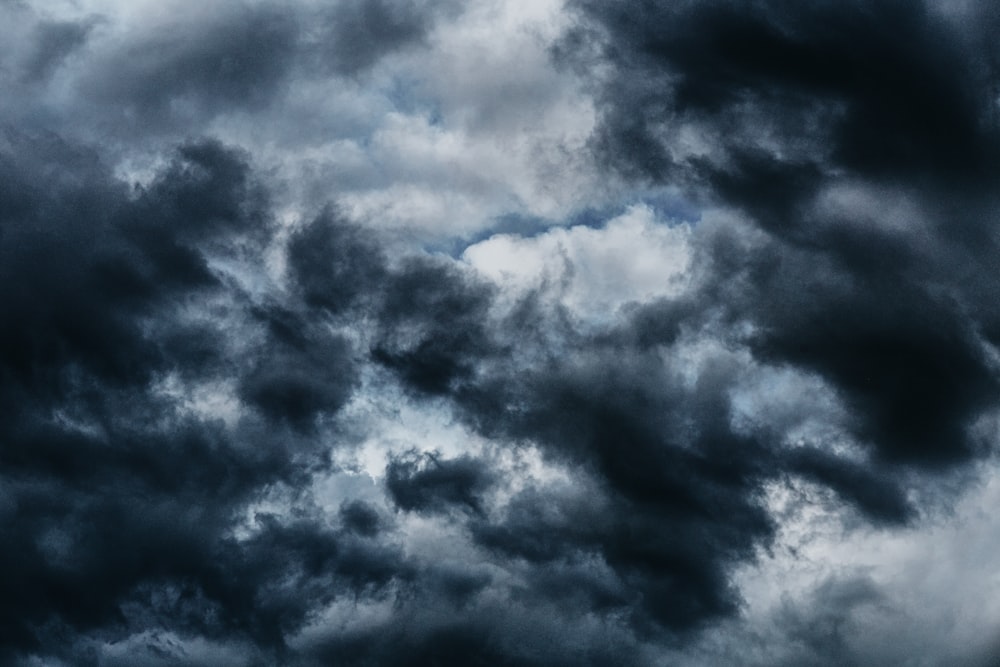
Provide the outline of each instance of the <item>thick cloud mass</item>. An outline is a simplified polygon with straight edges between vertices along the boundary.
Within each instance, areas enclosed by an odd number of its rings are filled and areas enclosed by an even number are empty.
[[[149,7],[94,1],[60,7],[0,3],[0,189],[0,665],[808,665],[997,664],[995,571],[1000,314],[996,298],[1000,101],[996,11],[990,2],[652,2],[486,3],[347,1]]]
[[[935,7],[912,3],[814,3],[806,7],[778,2],[749,7],[724,1],[624,8],[581,3],[580,10],[597,25],[613,68],[596,150],[613,165],[654,179],[685,178],[712,200],[740,209],[768,236],[735,265],[719,267],[717,281],[741,280],[745,292],[724,305],[759,328],[751,343],[762,357],[807,368],[824,376],[855,410],[855,434],[888,461],[931,465],[966,459],[975,452],[963,428],[995,399],[997,386],[983,332],[993,330],[994,308],[979,289],[996,249],[993,179],[1000,164],[993,58],[967,22],[951,23]],[[888,198],[906,203],[898,213],[877,205]]]

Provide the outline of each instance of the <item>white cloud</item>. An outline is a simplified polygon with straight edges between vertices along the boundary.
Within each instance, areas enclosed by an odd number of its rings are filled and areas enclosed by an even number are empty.
[[[526,238],[502,233],[467,248],[463,254],[463,260],[506,289],[516,298],[530,290],[543,290],[584,320],[596,323],[610,321],[619,307],[631,302],[647,302],[659,298],[678,295],[684,289],[690,261],[690,228],[685,224],[669,225],[658,220],[653,210],[644,205],[635,205],[599,229],[582,226],[552,229],[536,237]]]
[[[981,468],[982,480],[968,489],[949,510],[938,510],[909,528],[881,529],[849,522],[834,509],[838,504],[824,502],[825,491],[811,484],[771,484],[768,505],[781,522],[775,544],[754,563],[740,568],[735,580],[746,602],[741,618],[714,627],[678,658],[678,664],[763,665],[839,664],[922,665],[992,665],[1000,649],[1000,569],[994,556],[1000,546],[1000,517],[995,510],[1000,500],[1000,470],[994,460]]]

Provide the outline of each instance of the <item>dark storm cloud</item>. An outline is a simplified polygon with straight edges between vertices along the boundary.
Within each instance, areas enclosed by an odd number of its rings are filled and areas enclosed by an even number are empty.
[[[765,445],[729,429],[730,406],[725,395],[732,369],[720,367],[708,373],[690,390],[649,353],[621,348],[603,349],[591,341],[589,349],[577,345],[575,358],[501,380],[518,388],[497,391],[497,385],[469,389],[462,403],[469,419],[486,425],[489,434],[540,441],[554,457],[592,476],[599,491],[598,499],[567,499],[568,507],[550,507],[555,499],[532,492],[518,497],[498,524],[475,526],[476,539],[487,548],[538,563],[571,562],[587,554],[602,559],[622,585],[610,580],[596,582],[595,601],[608,597],[602,589],[624,588],[615,606],[629,610],[634,627],[642,634],[660,628],[683,631],[698,627],[706,619],[736,610],[739,601],[725,574],[730,563],[753,556],[754,545],[767,542],[774,527],[758,499],[759,483],[776,469]]]
[[[386,485],[393,502],[403,510],[423,512],[441,511],[451,506],[463,507],[475,513],[482,513],[481,493],[490,485],[491,477],[483,463],[468,457],[446,460],[432,454],[418,455],[414,452],[406,456],[394,459],[386,469]]]
[[[316,652],[314,665],[349,664],[367,667],[381,666],[390,667],[431,667],[456,664],[481,666],[524,667],[557,666],[612,667],[626,661],[630,664],[644,664],[642,657],[630,647],[614,644],[613,639],[603,644],[586,637],[576,638],[574,644],[558,640],[548,644],[537,640],[528,645],[514,643],[497,632],[497,624],[512,625],[517,621],[499,614],[429,626],[411,634],[396,627],[380,627],[374,631],[331,641]],[[537,618],[533,622],[543,625],[547,619]]]
[[[376,510],[363,501],[356,500],[345,503],[340,510],[340,516],[345,527],[349,530],[358,534],[370,537],[375,535],[380,529],[381,520]]]
[[[912,518],[914,510],[906,498],[903,487],[884,470],[871,469],[867,466],[847,461],[816,448],[803,448],[790,453],[789,469],[795,473],[829,487],[841,496],[843,500],[856,506],[871,520],[891,524],[901,524]]]
[[[96,153],[51,135],[4,131],[0,144],[0,584],[0,660],[101,664],[100,647],[152,633],[245,647],[244,664],[454,664],[569,665],[658,664],[642,646],[686,648],[711,623],[738,615],[743,602],[732,573],[772,547],[780,527],[768,504],[769,485],[806,480],[881,529],[912,525],[922,513],[912,488],[990,451],[969,427],[997,404],[994,342],[1000,339],[1000,311],[995,304],[997,135],[995,49],[985,35],[989,21],[965,22],[918,3],[575,2],[576,26],[558,48],[563,61],[596,67],[599,123],[592,148],[601,165],[642,181],[681,186],[690,200],[729,211],[728,220],[693,224],[691,287],[683,296],[625,308],[587,329],[540,288],[510,305],[496,287],[448,257],[417,252],[399,257],[333,205],[289,230],[282,228],[248,156],[211,140],[182,143],[143,185],[125,184]],[[354,0],[315,13],[246,5],[96,50],[85,93],[104,123],[117,124],[102,105],[123,111],[141,131],[267,106],[293,78],[323,72],[358,76],[391,52],[427,41],[446,5]],[[432,441],[388,454],[384,476],[366,497],[315,497],[316,476],[342,474],[330,460],[341,444],[343,414],[368,410],[360,389],[451,417],[476,439],[467,452],[439,456]],[[883,600],[868,579],[831,579],[800,605],[785,607],[786,638],[811,656],[863,663],[845,640],[843,625]],[[33,79],[52,75],[102,35],[103,26],[51,23],[37,29],[27,66]],[[764,371],[785,373],[829,392],[836,409],[812,410],[824,397],[804,397],[779,417],[740,414],[740,392],[762,402],[773,389]],[[566,479],[534,479],[510,462],[531,451]],[[181,652],[154,647],[167,662]]]
[[[627,614],[635,632],[655,635],[665,630],[684,632],[737,609],[740,601],[727,576],[729,566],[747,558],[771,537],[773,526],[760,501],[760,483],[783,470],[778,454],[765,443],[731,430],[728,391],[738,367],[721,363],[705,371],[694,387],[687,387],[677,370],[666,370],[657,354],[625,332],[588,338],[564,330],[574,354],[563,357],[538,332],[553,325],[550,313],[531,297],[498,322],[493,313],[495,289],[439,258],[410,258],[389,269],[360,229],[323,215],[293,236],[288,260],[300,294],[329,313],[340,313],[347,303],[357,303],[355,280],[366,276],[368,309],[376,320],[371,359],[392,372],[419,398],[450,398],[461,419],[493,440],[533,441],[543,446],[548,456],[595,480],[595,498],[558,498],[541,491],[524,491],[496,514],[489,513],[484,495],[499,478],[480,461],[469,457],[450,459],[415,452],[389,462],[384,482],[391,499],[399,509],[433,515],[459,509],[456,520],[466,521],[476,543],[502,561],[512,559],[529,564],[537,604],[566,603],[575,598],[603,613]],[[606,568],[595,574],[578,569],[576,563],[594,558]],[[523,367],[532,354],[546,361]],[[837,479],[848,496],[849,480]],[[539,585],[553,573],[552,586]]]
[[[341,337],[319,330],[302,321],[291,320],[272,327],[268,343],[269,354],[255,362],[248,374],[242,378],[239,390],[240,396],[270,419],[286,422],[300,429],[308,427],[318,415],[335,413],[349,398],[355,386],[357,372],[353,365],[350,344]]]
[[[304,301],[310,306],[324,309],[336,314],[355,304],[359,299],[377,292],[386,273],[385,260],[381,250],[370,235],[332,209],[327,209],[307,226],[297,231],[289,243],[288,250],[289,269]]]
[[[247,351],[226,328],[257,327],[260,318],[246,308],[247,297],[210,267],[211,260],[240,247],[260,251],[272,225],[266,199],[241,155],[212,142],[187,144],[148,186],[131,189],[113,177],[94,154],[50,136],[33,137],[6,130],[0,160],[4,186],[0,194],[0,301],[5,315],[0,326],[2,529],[4,543],[0,643],[5,659],[35,653],[85,664],[75,648],[77,637],[112,637],[157,628],[208,637],[241,637],[275,652],[316,606],[347,590],[359,595],[380,589],[407,567],[400,555],[388,547],[357,540],[370,532],[356,516],[345,533],[307,516],[288,524],[258,513],[257,527],[246,540],[232,537],[249,503],[276,485],[300,485],[321,461],[309,446],[290,447],[283,423],[300,426],[319,412],[334,414],[352,390],[354,378],[346,345],[339,337],[307,327],[283,333],[267,326]],[[175,397],[156,389],[170,375],[194,382],[230,377],[236,368],[248,368],[239,390],[276,428],[247,418],[232,426],[186,413]],[[228,302],[217,322],[185,324],[185,309]]]
[[[382,311],[383,319],[416,332],[373,356],[420,394],[452,397],[463,420],[491,438],[538,442],[549,456],[594,479],[602,500],[550,510],[554,498],[528,491],[496,515],[469,524],[477,543],[497,554],[543,567],[594,556],[611,568],[596,590],[590,601],[628,610],[635,630],[685,631],[738,608],[740,599],[728,580],[729,568],[768,544],[774,527],[761,498],[765,482],[789,475],[819,483],[876,524],[906,524],[917,515],[905,491],[911,472],[946,470],[985,453],[969,431],[974,420],[996,405],[998,385],[982,329],[992,330],[995,309],[982,295],[995,248],[988,177],[997,173],[997,139],[982,61],[951,24],[932,9],[909,3],[802,5],[778,2],[747,6],[723,3],[609,5],[577,3],[583,22],[561,47],[564,55],[586,34],[599,36],[607,76],[595,149],[607,163],[644,179],[681,183],[703,201],[739,210],[752,229],[707,229],[696,239],[699,285],[689,298],[634,309],[629,319],[605,336],[568,335],[564,352],[534,350],[537,330],[556,327],[559,317],[525,308],[503,325],[484,328],[488,310],[474,288],[439,273],[432,286]],[[790,448],[781,432],[745,432],[734,427],[731,391],[738,383],[739,367],[708,367],[693,385],[663,370],[663,358],[702,338],[748,350],[756,363],[820,377],[848,410],[844,427],[865,453],[849,459],[821,440]],[[839,211],[828,205],[837,188],[892,194],[911,204],[903,214],[871,206]],[[684,154],[684,131],[705,142],[706,149]],[[532,365],[509,362],[531,348]]]
[[[561,358],[546,350],[547,362],[526,368],[517,365],[518,353],[535,344],[521,330],[547,325],[544,314],[515,309],[512,319],[486,328],[488,291],[474,280],[439,270],[405,268],[400,274],[408,279],[399,297],[389,288],[381,312],[399,335],[409,339],[413,357],[377,353],[375,357],[422,395],[450,395],[463,419],[489,437],[504,440],[528,440],[542,444],[548,455],[597,480],[598,498],[562,500],[536,491],[521,492],[497,518],[484,516],[476,492],[487,478],[473,461],[395,460],[386,471],[386,482],[393,499],[402,509],[439,510],[449,506],[474,510],[469,523],[476,542],[501,558],[523,559],[534,567],[549,568],[592,556],[607,564],[609,572],[594,579],[585,598],[599,608],[630,610],[634,628],[643,633],[663,628],[685,632],[714,616],[734,612],[739,601],[725,574],[730,564],[751,556],[756,545],[767,542],[773,527],[759,499],[760,482],[781,468],[766,444],[731,431],[727,390],[737,369],[721,366],[708,370],[693,388],[686,388],[680,377],[666,370],[654,352],[583,337],[571,341],[574,354]],[[558,586],[551,588],[553,600],[563,595]]]
[[[610,5],[581,1],[574,4],[603,41],[603,54],[613,66],[600,145],[611,157],[657,178],[669,171],[701,167],[711,175],[737,177],[731,167],[754,153],[775,159],[775,166],[837,166],[889,180],[921,176],[965,178],[991,163],[996,141],[981,142],[992,115],[990,107],[988,53],[965,51],[964,36],[925,3],[887,1],[874,4],[818,2],[805,6],[780,0],[749,5],[719,1],[665,4],[629,3]],[[687,163],[671,155],[673,134],[687,121],[707,130],[722,158],[709,164]],[[788,151],[781,158],[755,142],[762,129],[775,129],[771,138]]]
[[[955,302],[926,293],[924,289],[912,287],[905,278],[887,277],[888,285],[869,284],[838,286],[816,285],[805,302],[791,313],[778,312],[769,324],[774,331],[761,336],[760,353],[814,369],[839,388],[854,411],[858,436],[873,444],[879,457],[890,461],[934,465],[964,460],[975,454],[975,445],[963,430],[985,408],[996,403],[998,384],[981,342],[976,339],[973,323],[964,321],[964,314]],[[795,280],[790,274],[778,280]]]
[[[768,236],[741,250],[749,254],[732,261],[723,245],[708,251],[716,285],[740,284],[743,291],[728,290],[719,306],[759,328],[751,344],[761,359],[807,369],[822,375],[854,410],[854,434],[886,462],[935,466],[967,460],[979,451],[965,431],[981,411],[996,404],[997,381],[980,331],[993,330],[997,311],[979,290],[996,255],[996,199],[990,183],[1000,171],[1000,136],[997,123],[995,54],[981,48],[980,25],[949,20],[931,4],[906,2],[801,4],[777,1],[749,5],[715,1],[696,3],[575,3],[581,22],[574,40],[596,35],[601,45],[597,56],[609,65],[595,146],[599,158],[640,178],[685,183],[706,200],[740,209]],[[842,187],[909,200],[908,220],[870,203],[865,210],[832,211],[823,204]],[[692,138],[706,147],[689,152]]]
[[[96,155],[55,138],[7,133],[1,163],[5,176],[0,205],[4,322],[0,331],[0,389],[2,393],[3,567],[0,644],[5,662],[38,658],[99,665],[101,646],[156,632],[243,647],[247,663],[321,664],[335,658],[380,664],[426,664],[459,658],[513,664],[608,664],[634,650],[627,638],[610,650],[595,638],[581,654],[573,635],[577,602],[601,613],[620,613],[644,588],[642,607],[670,623],[688,624],[687,614],[734,603],[716,557],[697,563],[695,550],[708,544],[734,559],[760,530],[713,529],[680,551],[669,544],[654,515],[666,497],[650,487],[633,492],[626,481],[639,473],[606,461],[617,417],[585,415],[594,402],[566,412],[543,401],[527,419],[490,429],[494,435],[522,436],[550,417],[564,419],[548,437],[559,456],[577,457],[561,437],[577,435],[569,421],[585,418],[582,462],[611,479],[610,504],[594,511],[595,526],[573,527],[558,518],[531,515],[551,502],[545,494],[523,496],[495,517],[488,497],[504,477],[484,457],[417,454],[393,458],[384,478],[387,497],[401,512],[393,519],[375,504],[348,498],[332,523],[319,512],[305,490],[314,471],[328,469],[329,424],[356,387],[360,364],[371,358],[423,397],[452,396],[464,412],[491,391],[471,384],[481,363],[508,357],[509,330],[488,327],[494,291],[441,258],[417,256],[389,267],[374,237],[326,212],[289,239],[290,290],[255,296],[217,268],[219,260],[259,262],[275,230],[266,194],[242,155],[211,141],[181,145],[148,185],[130,187],[113,177]],[[464,561],[426,562],[404,554],[393,522],[410,513],[468,526],[477,548],[504,567],[522,559],[530,565],[514,610],[496,600],[495,567]],[[318,642],[293,651],[288,642],[329,604],[392,604],[395,618],[413,618],[410,628],[324,632]],[[169,382],[189,387],[230,383],[243,411],[229,422],[191,411]],[[700,491],[674,477],[669,493],[686,500],[670,530],[694,530],[693,506],[715,506],[731,482]],[[341,320],[373,323],[369,345],[391,357],[353,347],[331,324]],[[182,650],[150,639],[136,649],[136,660],[182,660]],[[287,494],[287,517],[252,508],[276,493]],[[533,534],[549,557],[539,558],[521,544]],[[661,535],[639,550],[629,546],[633,534]],[[527,636],[515,619],[521,612],[538,616]],[[558,392],[559,381],[531,390],[530,399]],[[593,572],[579,559],[594,556],[610,561]],[[613,515],[632,512],[627,526],[615,526]],[[739,498],[720,502],[746,510]]]
[[[445,394],[471,375],[478,361],[492,352],[497,340],[486,331],[494,289],[480,281],[468,279],[445,260],[419,257],[407,261],[386,283],[378,312],[380,324],[379,336],[372,353],[374,360],[400,374],[408,386],[426,394]]]
[[[443,394],[471,373],[478,360],[489,353],[496,341],[487,335],[486,326],[495,290],[482,282],[468,279],[448,260],[438,257],[410,256],[390,270],[373,234],[347,221],[335,211],[327,210],[292,236],[288,248],[289,270],[297,290],[307,305],[334,316],[359,308],[373,317],[376,327],[371,356],[374,361],[401,374],[407,385],[424,394]]]
[[[75,367],[101,381],[123,386],[142,384],[165,362],[157,345],[142,336],[140,319],[167,309],[178,292],[210,288],[217,283],[197,245],[223,232],[240,231],[260,221],[251,185],[235,157],[211,143],[183,147],[175,164],[148,188],[134,194],[104,171],[93,154],[71,148],[53,136],[30,139],[7,132],[8,148],[0,158],[4,179],[1,208],[3,299],[7,313],[0,336],[5,374],[32,391],[50,392],[69,389],[55,376]]]

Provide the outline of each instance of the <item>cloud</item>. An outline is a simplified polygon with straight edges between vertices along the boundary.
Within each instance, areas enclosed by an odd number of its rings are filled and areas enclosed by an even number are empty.
[[[630,11],[577,2],[581,29],[599,33],[610,67],[595,148],[601,159],[640,177],[687,183],[715,203],[740,210],[767,236],[744,248],[745,256],[728,265],[719,261],[723,248],[708,251],[717,268],[716,282],[738,282],[744,289],[729,297],[735,317],[751,322],[757,331],[751,343],[759,357],[820,373],[855,411],[854,434],[884,460],[933,466],[969,459],[978,450],[965,431],[983,410],[994,405],[995,384],[989,341],[979,332],[992,329],[992,308],[977,295],[983,254],[996,243],[989,230],[993,194],[982,179],[997,168],[997,136],[991,101],[981,94],[987,54],[968,49],[962,34],[931,7],[890,2],[875,7],[822,3],[804,8],[776,1],[751,10],[723,1]],[[832,210],[822,202],[850,185],[872,196],[870,205],[856,200],[849,210]],[[884,191],[907,202],[910,220],[892,220],[874,201]],[[970,266],[967,276],[955,280],[954,266]]]
[[[39,651],[74,661],[74,634],[94,631],[139,632],[159,627],[206,638],[233,633],[274,651],[319,600],[337,590],[377,588],[395,576],[400,557],[308,519],[285,525],[260,514],[252,536],[234,540],[241,509],[278,484],[300,483],[319,462],[306,448],[292,453],[268,425],[241,418],[231,429],[219,421],[188,416],[174,398],[157,390],[162,378],[171,377],[188,386],[232,373],[242,343],[224,334],[226,327],[255,327],[246,296],[211,265],[239,239],[252,252],[270,234],[272,217],[241,155],[212,142],[186,144],[150,186],[132,190],[113,178],[95,155],[52,138],[8,134],[2,160],[10,195],[4,195],[3,232],[5,324],[0,335],[4,406],[5,554],[3,649],[7,656]],[[288,340],[264,334],[239,393],[279,429],[287,421],[297,426],[320,411],[335,413],[352,390],[345,343],[335,336],[317,333]],[[216,301],[227,314],[212,324],[187,323],[184,310]],[[330,367],[329,380],[312,373]]]
[[[515,234],[498,234],[465,248],[461,257],[494,282],[504,286],[504,293],[522,296],[532,290],[540,291],[564,304],[571,313],[583,321],[599,324],[613,322],[621,307],[675,295],[683,291],[683,282],[688,270],[688,228],[683,225],[672,226],[657,219],[654,211],[644,206],[637,206],[610,220],[599,230],[580,225],[568,229],[556,228],[534,237],[524,238]]]
[[[290,273],[301,291],[302,297],[308,305],[337,313],[352,305],[355,301],[377,290],[386,273],[385,260],[377,244],[359,226],[353,225],[335,210],[327,210],[309,225],[295,233],[288,246],[288,262]]]
[[[997,649],[989,554],[995,549],[998,322],[995,289],[998,144],[996,62],[988,3],[817,2],[535,3],[238,2],[210,7],[145,7],[96,0],[48,7],[5,3],[0,78],[13,92],[0,103],[0,532],[0,662],[7,664],[509,664],[514,665],[901,664],[914,655],[947,664],[989,665]]]
[[[107,61],[96,66],[86,84],[86,95],[102,104],[110,102],[120,108],[123,120],[139,127],[150,127],[176,116],[181,118],[239,107],[267,104],[293,64],[298,28],[293,17],[276,9],[261,6],[249,11],[227,12],[190,22],[181,20],[160,26],[140,40],[127,41],[106,55]]]
[[[400,509],[411,511],[432,511],[445,509],[453,505],[463,507],[477,513],[483,512],[479,495],[490,482],[490,476],[481,463],[469,458],[442,460],[435,456],[426,454],[421,457],[413,456],[393,460],[386,469],[386,484],[391,498]]]
[[[95,26],[96,20],[86,21],[44,21],[39,23],[35,29],[36,36],[34,49],[23,66],[23,78],[27,81],[43,80],[49,77],[62,63],[70,55],[85,44],[89,34]]]
[[[356,74],[370,68],[383,57],[391,53],[426,41],[438,13],[455,11],[455,6],[448,2],[419,2],[390,3],[383,0],[345,0],[332,6],[321,19],[322,30],[311,39],[321,64],[341,74]]]

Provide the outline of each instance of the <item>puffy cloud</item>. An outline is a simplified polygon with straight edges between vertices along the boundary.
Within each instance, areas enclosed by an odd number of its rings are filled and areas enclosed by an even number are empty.
[[[550,293],[581,320],[607,324],[615,319],[619,309],[625,306],[677,295],[682,292],[688,271],[690,229],[686,225],[672,226],[656,219],[654,211],[646,206],[636,206],[609,221],[600,230],[584,226],[551,229],[537,236],[525,238],[515,234],[499,234],[465,248],[462,258],[494,281],[503,285],[508,293],[521,296],[532,290]]]

